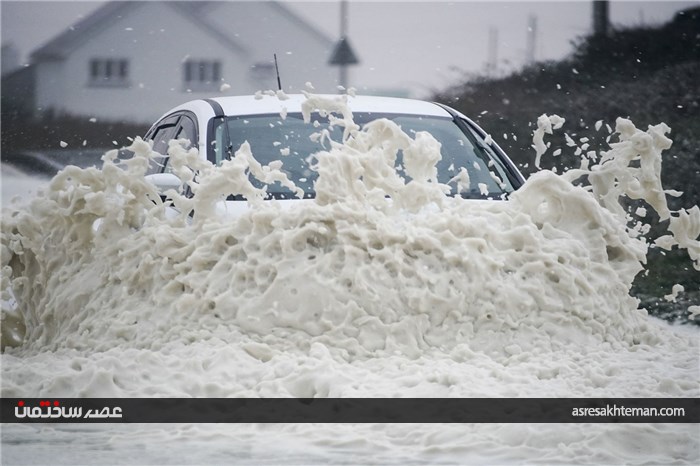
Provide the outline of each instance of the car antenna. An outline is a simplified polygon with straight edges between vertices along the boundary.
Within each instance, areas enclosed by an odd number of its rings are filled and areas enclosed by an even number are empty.
[[[279,71],[276,53],[274,55],[273,53],[274,59],[276,72],[278,88],[281,92],[282,90],[282,89]]]

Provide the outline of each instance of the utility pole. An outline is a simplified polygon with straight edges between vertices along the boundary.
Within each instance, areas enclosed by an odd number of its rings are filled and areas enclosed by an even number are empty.
[[[342,38],[347,37],[348,7],[347,0],[342,0],[340,4],[340,37]]]
[[[608,0],[593,0],[593,36],[608,36],[610,31],[609,22],[609,4]]]
[[[528,23],[526,43],[526,64],[529,65],[533,64],[535,62],[536,54],[536,47],[537,25],[537,19],[535,15],[530,15],[528,19]]]
[[[498,55],[498,32],[497,28],[493,26],[489,28],[488,52],[487,73],[490,76],[495,76],[497,72]]]
[[[360,63],[352,48],[347,37],[348,8],[347,1],[343,0],[340,4],[340,39],[336,44],[329,60],[329,64],[339,66],[339,85],[348,88],[348,73],[347,66]]]

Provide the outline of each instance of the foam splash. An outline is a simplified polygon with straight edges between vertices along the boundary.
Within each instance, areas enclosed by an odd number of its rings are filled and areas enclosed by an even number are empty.
[[[548,147],[544,142],[544,138],[545,134],[553,134],[553,130],[561,128],[566,120],[556,115],[549,116],[544,114],[537,118],[537,128],[533,134],[533,147],[536,152],[535,167],[540,168],[541,157],[546,151]]]
[[[149,144],[137,138],[129,149],[135,153],[130,160],[118,160],[116,151],[105,155],[103,169],[68,167],[54,178],[46,192],[23,210],[6,213],[2,234],[2,256],[4,300],[2,338],[7,353],[23,360],[51,351],[89,354],[113,351],[145,351],[163,354],[211,341],[234,345],[238,367],[256,367],[250,382],[258,396],[287,392],[258,385],[263,372],[273,379],[293,354],[325,362],[334,374],[345,364],[397,357],[420,361],[446,357],[456,361],[485,357],[497,364],[522,364],[545,355],[566,354],[573,348],[625,351],[662,345],[698,346],[652,323],[629,292],[634,276],[642,269],[648,245],[640,231],[629,227],[619,201],[622,196],[645,200],[663,216],[677,219],[667,243],[696,248],[697,210],[671,216],[659,180],[661,151],[671,146],[663,124],[642,133],[626,120],[618,120],[619,143],[612,145],[599,164],[559,176],[546,170],[531,177],[507,202],[465,201],[445,196],[446,187],[436,182],[436,164],[440,159],[440,144],[428,133],[407,134],[389,120],[378,120],[358,129],[343,98],[329,99],[310,95],[303,114],[320,111],[345,130],[343,144],[328,140],[329,148],[314,155],[317,199],[287,209],[275,201],[263,201],[266,191],[251,184],[250,176],[266,183],[279,182],[302,195],[281,171],[282,161],[261,166],[246,144],[218,168],[175,141],[170,144],[171,167],[194,195],[188,198],[172,190],[165,204],[144,176],[153,153]],[[222,202],[228,193],[244,195],[253,207],[234,219],[220,215]],[[324,396],[345,391],[324,378],[325,389],[315,388],[292,392]],[[132,380],[129,391],[107,382],[110,394],[136,393],[151,385]],[[3,390],[22,385],[14,368],[4,375]],[[81,395],[99,393],[77,383],[66,392]],[[396,168],[397,151],[402,151],[408,183]],[[586,176],[589,187],[575,186],[572,181]],[[180,216],[167,215],[170,203],[180,210]],[[562,122],[546,118],[555,128]],[[242,392],[221,390],[224,396]],[[686,389],[697,391],[697,382]]]

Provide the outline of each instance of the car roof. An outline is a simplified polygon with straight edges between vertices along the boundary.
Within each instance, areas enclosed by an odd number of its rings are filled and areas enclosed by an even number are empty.
[[[302,94],[284,94],[281,98],[275,95],[239,96],[216,97],[208,100],[214,101],[220,105],[225,115],[229,116],[279,113],[285,111],[290,113],[301,112],[302,104],[308,98]],[[449,113],[437,104],[431,102],[400,98],[369,96],[322,95],[321,97],[335,99],[347,98],[347,104],[351,111],[360,113],[365,112],[376,112],[398,114],[409,114],[450,117]]]

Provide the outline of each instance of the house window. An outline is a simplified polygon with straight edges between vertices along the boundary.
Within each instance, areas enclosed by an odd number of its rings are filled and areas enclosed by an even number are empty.
[[[184,87],[186,91],[206,91],[217,90],[222,78],[221,68],[222,70],[221,62],[216,60],[188,60],[183,63],[184,81]]]
[[[129,87],[129,63],[127,59],[103,58],[95,58],[90,60],[89,67],[89,84],[93,86],[118,87]]]

